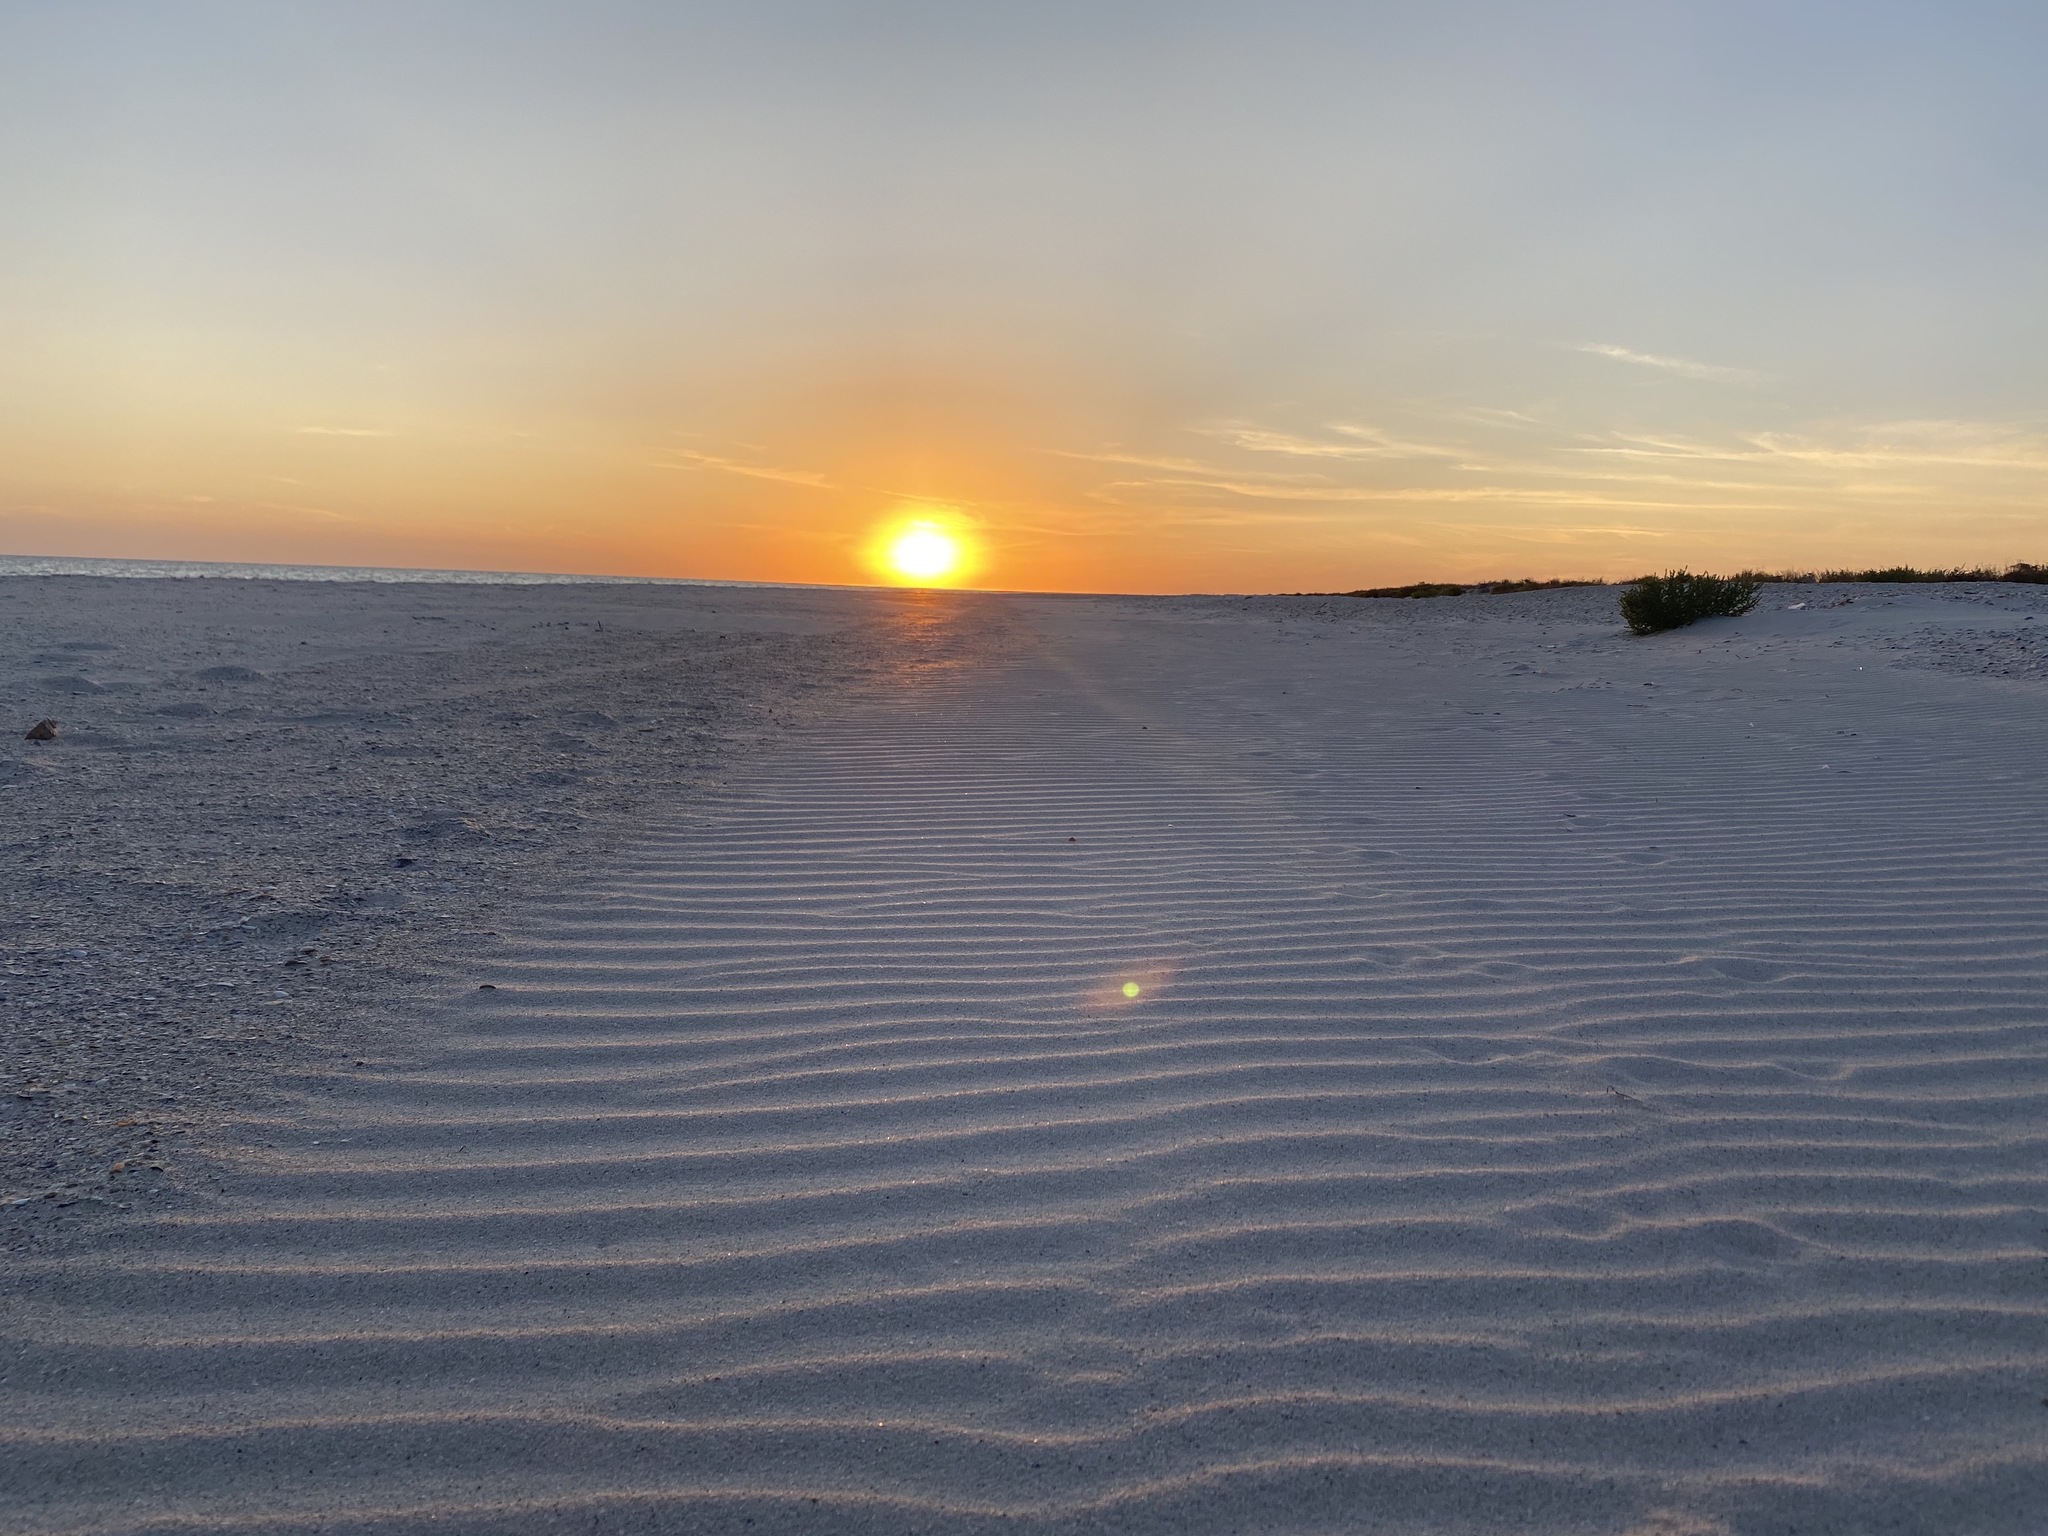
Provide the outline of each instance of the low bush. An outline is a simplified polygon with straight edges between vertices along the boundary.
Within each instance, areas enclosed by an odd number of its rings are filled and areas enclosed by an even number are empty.
[[[1343,595],[1361,598],[1424,598],[1462,595],[1469,589],[1464,584],[1419,582],[1404,586],[1357,590]]]
[[[1563,579],[1517,579],[1461,583],[1419,582],[1402,586],[1355,590],[1341,595],[1357,598],[1425,598],[1463,595],[1469,592],[1485,594],[1509,594],[1605,584],[1598,581]]]
[[[1493,594],[1510,594],[1534,591],[1544,591],[1606,584],[1596,580],[1566,579],[1519,579],[1515,580],[1501,580],[1482,583],[1480,589]]]
[[[1849,569],[1814,571],[1742,572],[1741,577],[1767,583],[1809,584],[1822,583],[1887,583],[1910,584],[1947,583],[2005,583],[2048,584],[2048,567],[2021,562],[2000,570],[1989,568],[1919,568],[1903,566],[1857,570]]]
[[[1842,570],[1822,572],[1818,580],[1825,583],[1863,583],[1936,584],[1974,582],[1995,582],[2002,578],[1996,570],[1964,568],[1926,569],[1900,566],[1859,571]]]
[[[1763,584],[2004,582],[2048,585],[2048,566],[2020,562],[2001,570],[1985,568],[1924,569],[1905,566],[1859,570],[1799,571],[1742,571],[1730,579],[1679,572],[1638,579],[1623,600],[1625,616],[1634,608],[1645,615],[1647,628],[1629,620],[1636,633],[1650,633],[1686,624],[1704,617],[1745,613],[1756,605],[1756,589]],[[1465,582],[1424,582],[1339,593],[1302,593],[1297,596],[1346,596],[1356,598],[1428,598],[1474,594],[1506,594],[1606,584],[1602,582],[1554,578]],[[1710,605],[1731,602],[1741,605],[1732,607]]]
[[[1723,578],[1678,570],[1662,576],[1646,576],[1637,580],[1620,598],[1621,613],[1633,633],[1644,635],[1681,627],[1709,617],[1743,615],[1757,606],[1759,581],[1749,577]]]

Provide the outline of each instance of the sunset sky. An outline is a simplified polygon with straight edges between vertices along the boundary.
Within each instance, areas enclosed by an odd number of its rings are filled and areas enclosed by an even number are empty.
[[[1436,577],[1631,575],[1651,567],[2048,561],[2048,11],[2038,3],[1116,3],[619,3],[6,0],[0,7],[0,551],[863,582],[881,529],[931,518],[968,536],[983,586],[1131,591],[1332,589]]]

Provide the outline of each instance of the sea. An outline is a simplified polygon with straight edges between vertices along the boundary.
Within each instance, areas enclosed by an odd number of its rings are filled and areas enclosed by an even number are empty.
[[[596,584],[653,584],[687,586],[778,586],[786,584],[677,578],[551,573],[123,559],[17,555],[0,555],[0,576],[84,576],[163,579],[229,579],[328,582],[433,583],[496,585]]]

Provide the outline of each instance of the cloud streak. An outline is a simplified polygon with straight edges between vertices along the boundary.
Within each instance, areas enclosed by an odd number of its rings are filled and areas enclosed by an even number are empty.
[[[828,478],[820,472],[738,462],[717,456],[686,450],[668,450],[674,459],[655,462],[655,468],[695,470],[732,475],[812,488],[826,488],[830,486]]]
[[[1747,370],[1708,364],[1684,358],[1641,352],[1613,344],[1589,342],[1578,345],[1577,351],[1637,366],[1660,370],[1692,379],[1733,383],[1754,383],[1755,375]]]
[[[1224,423],[1190,428],[1195,433],[1248,451],[1299,457],[1350,460],[1381,459],[1454,458],[1463,454],[1461,449],[1397,438],[1376,427],[1332,422],[1327,428],[1342,440],[1315,439],[1244,423]]]
[[[1617,496],[1567,488],[1551,489],[1492,484],[1477,486],[1406,486],[1375,488],[1333,485],[1285,485],[1225,478],[1163,477],[1110,482],[1096,489],[1095,495],[1115,501],[1118,493],[1177,492],[1218,493],[1249,501],[1303,504],[1485,504],[1675,512],[1793,510],[1793,505],[1779,501],[1702,501]]]
[[[1926,466],[1955,469],[2015,470],[2033,473],[2048,471],[2048,439],[2024,430],[1994,424],[1944,420],[1883,423],[1853,428],[1829,438],[1813,433],[1760,432],[1744,435],[1726,445],[1618,432],[1571,449],[1576,454],[1643,460],[1801,465],[1846,469],[1895,469]]]

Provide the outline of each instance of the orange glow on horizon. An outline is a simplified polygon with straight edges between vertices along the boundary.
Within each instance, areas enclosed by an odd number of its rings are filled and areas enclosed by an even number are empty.
[[[2039,532],[2010,509],[2038,478],[2048,433],[1947,422],[1818,429],[1780,449],[1726,444],[1758,486],[1744,498],[1712,481],[1714,456],[1677,457],[1651,508],[1595,511],[1612,489],[1571,487],[1578,427],[1513,427],[1526,473],[1504,461],[1485,488],[1460,487],[1457,453],[1487,450],[1489,425],[1419,423],[1410,459],[1363,453],[1336,429],[1205,428],[1191,447],[1118,418],[1109,404],[1025,381],[1006,389],[965,375],[837,378],[824,369],[801,390],[756,380],[690,415],[692,430],[374,401],[279,403],[225,381],[160,380],[94,404],[38,395],[0,422],[0,550],[11,554],[565,573],[926,588],[1088,592],[1340,591],[1423,580],[1634,576],[1655,567],[1817,569],[1835,565],[1995,565],[2043,558]],[[1875,499],[1864,484],[1874,463],[1929,477],[1922,491]]]

